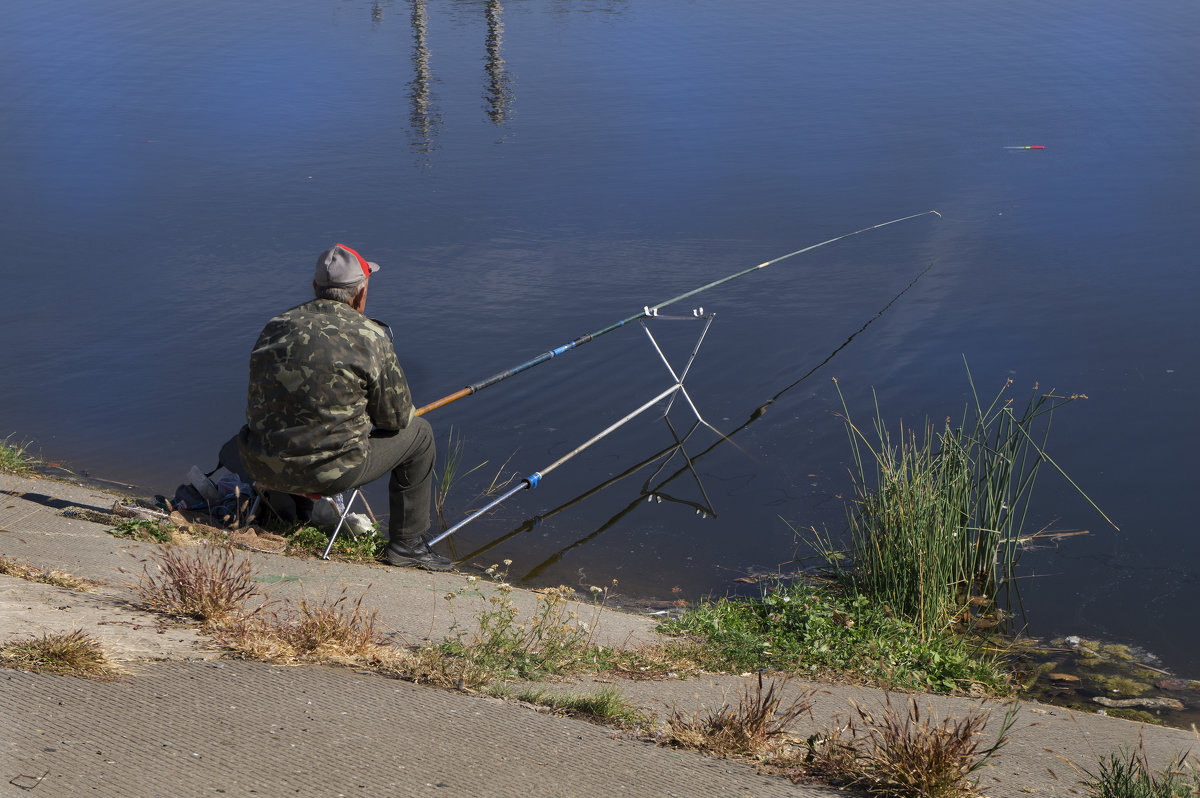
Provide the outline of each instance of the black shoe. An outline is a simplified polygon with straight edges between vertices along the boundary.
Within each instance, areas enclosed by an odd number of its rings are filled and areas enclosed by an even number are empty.
[[[393,565],[403,567],[415,567],[431,571],[450,571],[453,566],[452,561],[433,552],[427,543],[422,539],[411,545],[403,543],[389,543],[386,552],[388,562]]]

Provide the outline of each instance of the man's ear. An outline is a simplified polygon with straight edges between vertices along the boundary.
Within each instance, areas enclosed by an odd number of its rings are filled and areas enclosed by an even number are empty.
[[[368,285],[369,280],[364,280],[354,297],[351,304],[354,309],[361,313],[365,312],[365,308]]]

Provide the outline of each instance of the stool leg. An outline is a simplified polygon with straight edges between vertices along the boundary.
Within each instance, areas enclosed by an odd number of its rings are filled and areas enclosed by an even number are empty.
[[[338,522],[330,538],[327,546],[322,556],[322,559],[329,560],[329,554],[345,521],[346,511],[341,511]],[[323,497],[323,500],[327,502],[337,510],[336,503],[329,497]]]
[[[356,499],[361,497],[365,504],[365,497],[362,497],[360,491],[356,488],[342,510],[340,509],[339,520],[337,525],[322,556],[322,559],[328,560],[331,549],[342,527],[344,526]],[[328,502],[337,510],[337,503],[330,497],[323,497],[323,500]]]

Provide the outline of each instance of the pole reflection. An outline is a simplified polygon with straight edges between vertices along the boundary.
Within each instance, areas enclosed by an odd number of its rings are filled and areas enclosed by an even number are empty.
[[[504,30],[502,3],[498,0],[488,0],[486,7],[487,27],[485,67],[486,79],[484,97],[488,116],[496,126],[503,126],[510,116],[514,96],[513,81],[506,69],[502,51],[502,41]]]
[[[411,108],[410,115],[410,125],[414,148],[418,153],[427,156],[437,149],[437,132],[441,125],[441,116],[433,100],[432,89],[433,78],[430,63],[430,52],[427,45],[428,17],[425,0],[412,0],[412,9],[410,17],[413,35],[413,55],[414,79],[409,83]]]

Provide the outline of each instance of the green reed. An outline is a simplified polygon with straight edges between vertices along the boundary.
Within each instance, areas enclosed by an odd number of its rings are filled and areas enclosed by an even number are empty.
[[[1013,381],[1009,379],[989,404],[981,402],[968,368],[972,399],[958,425],[947,419],[939,428],[927,420],[919,431],[901,424],[895,437],[885,424],[876,399],[873,429],[867,433],[853,422],[842,396],[843,418],[852,451],[853,497],[847,508],[851,567],[844,566],[828,540],[817,535],[818,549],[858,591],[910,619],[926,634],[946,629],[971,604],[994,603],[1001,589],[1010,584],[1023,547],[1033,535],[1022,536],[1038,471],[1046,463],[1063,473],[1044,451],[1055,410],[1083,396],[1039,392],[1037,386],[1021,411],[1007,395]]]

